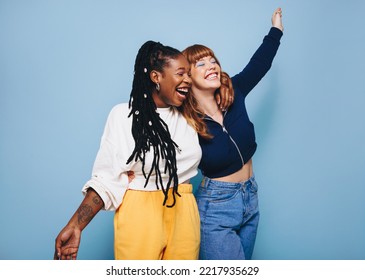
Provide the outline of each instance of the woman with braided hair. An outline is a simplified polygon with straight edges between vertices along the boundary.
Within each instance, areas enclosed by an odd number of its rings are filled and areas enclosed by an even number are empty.
[[[56,238],[54,259],[76,259],[82,231],[101,209],[115,211],[114,226],[114,250],[116,259],[197,259],[200,240],[200,222],[196,203],[189,180],[197,174],[197,167],[201,158],[201,150],[196,132],[176,108],[182,105],[191,86],[190,65],[180,51],[153,41],[147,41],[140,49],[135,60],[134,76],[129,103],[115,105],[109,114],[93,169],[91,179],[83,186],[84,199],[75,213]]]

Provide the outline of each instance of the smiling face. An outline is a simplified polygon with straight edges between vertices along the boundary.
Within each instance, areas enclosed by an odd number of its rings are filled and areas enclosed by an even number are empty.
[[[220,79],[220,75],[221,69],[216,59],[212,56],[206,56],[194,62],[196,63],[192,65],[191,71],[191,75],[193,86],[193,92],[195,88],[201,90],[210,90],[214,91],[220,87],[221,85]]]
[[[181,106],[187,95],[191,86],[190,70],[190,66],[187,60],[182,54],[173,59],[169,59],[168,64],[163,68],[163,72],[153,71],[151,73],[151,78],[156,84],[159,83],[160,87],[159,91],[155,90],[152,95],[152,96],[157,107],[166,107],[173,106],[177,107]]]

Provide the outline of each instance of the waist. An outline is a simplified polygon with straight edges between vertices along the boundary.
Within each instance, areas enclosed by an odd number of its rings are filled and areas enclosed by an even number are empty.
[[[253,176],[253,168],[252,159],[250,159],[247,163],[243,165],[243,167],[239,170],[231,174],[224,176],[221,177],[211,178],[217,181],[230,182],[242,182],[248,180]]]
[[[128,190],[142,191],[149,192],[162,192],[161,186],[160,185],[158,190],[156,183],[153,181],[154,182],[150,182],[145,186],[144,187],[145,181],[140,180],[142,181],[138,182],[137,182],[133,180],[128,186]],[[181,193],[188,193],[192,192],[193,186],[188,181],[177,185],[179,186],[178,187],[178,192]],[[166,189],[166,185],[164,183],[163,187]],[[169,191],[172,191],[172,187],[171,185]]]
[[[200,163],[199,168],[202,172],[204,176],[211,178],[221,178],[228,177],[236,172],[238,174],[247,168],[250,164],[250,162],[255,152],[257,147],[256,143],[249,147],[243,152],[236,147],[232,141],[231,145],[213,145],[208,147],[203,147],[203,155]],[[248,178],[247,174],[246,177],[242,177],[238,179],[235,179],[235,181],[240,181]]]
[[[221,188],[228,189],[238,189],[252,185],[256,183],[254,174],[246,180],[239,182],[228,182],[220,181],[206,177],[203,177],[202,182],[201,182],[199,187],[213,190],[214,189],[223,189]]]

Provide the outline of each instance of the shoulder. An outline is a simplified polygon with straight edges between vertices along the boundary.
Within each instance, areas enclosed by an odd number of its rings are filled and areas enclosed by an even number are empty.
[[[111,126],[120,127],[129,123],[131,123],[131,118],[128,117],[130,111],[128,103],[122,103],[115,105],[110,111],[107,119],[107,123]]]
[[[117,104],[113,107],[112,108],[110,114],[129,114],[130,109],[129,108],[129,104],[127,103],[121,103]]]
[[[128,103],[120,103],[112,107],[112,108],[109,114],[109,119],[112,118],[117,118],[119,119],[128,118],[129,112],[130,112],[129,105]]]

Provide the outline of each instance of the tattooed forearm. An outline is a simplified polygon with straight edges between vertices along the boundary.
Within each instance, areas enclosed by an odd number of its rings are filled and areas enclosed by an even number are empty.
[[[98,195],[95,195],[92,199],[92,202],[93,200],[94,204],[99,205],[102,203],[103,203],[103,202]]]
[[[77,222],[80,227],[81,225],[81,228],[85,227],[102,208],[104,204],[103,200],[101,198],[93,189],[89,189],[84,199],[84,200],[78,209],[76,215]]]
[[[81,224],[90,222],[94,215],[93,209],[90,205],[86,204],[82,204],[77,211],[78,213],[78,223]]]

